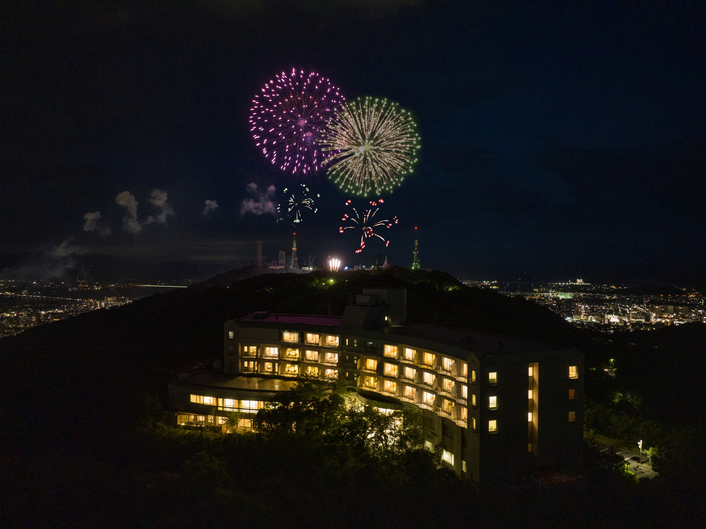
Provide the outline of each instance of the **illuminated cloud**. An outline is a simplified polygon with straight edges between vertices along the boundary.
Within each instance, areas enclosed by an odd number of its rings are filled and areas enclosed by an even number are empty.
[[[149,202],[159,210],[158,216],[150,216],[146,219],[145,224],[151,224],[155,222],[166,224],[168,216],[176,214],[167,201],[168,197],[167,192],[157,189],[152,190]]]
[[[138,233],[141,231],[142,227],[137,218],[137,207],[138,203],[134,196],[128,191],[124,191],[116,196],[115,200],[117,204],[124,208],[125,212],[125,215],[123,219],[123,227],[128,231],[132,233]]]
[[[209,213],[219,207],[216,201],[214,200],[205,200],[205,208],[203,211],[203,216],[206,217],[210,214]]]
[[[89,232],[94,232],[98,234],[104,238],[112,233],[111,229],[105,226],[100,225],[98,221],[101,217],[101,213],[97,211],[95,212],[89,212],[84,214],[84,225],[83,230]]]
[[[247,213],[251,213],[258,216],[265,214],[277,215],[277,205],[274,200],[275,188],[272,184],[262,192],[254,182],[247,185],[247,190],[250,197],[242,201],[240,208],[241,216]]]

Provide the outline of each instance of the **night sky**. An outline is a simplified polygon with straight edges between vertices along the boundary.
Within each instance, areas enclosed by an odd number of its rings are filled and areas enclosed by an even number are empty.
[[[350,265],[372,265],[379,251],[394,265],[411,266],[415,225],[419,228],[419,256],[422,267],[443,270],[460,278],[539,281],[582,278],[586,281],[703,286],[706,258],[706,9],[704,2],[498,2],[390,0],[139,2],[23,2],[2,2],[0,34],[0,278],[199,278],[253,264],[259,238],[267,261],[291,246],[292,227],[271,213],[284,188],[303,181],[317,195],[318,212],[296,227],[300,264],[321,264],[331,254]],[[349,100],[364,95],[389,98],[414,113],[422,144],[417,170],[390,196],[378,214],[399,217],[399,223],[383,233],[391,242],[387,249],[377,240],[356,256],[357,235],[338,232],[347,199],[321,171],[305,178],[282,174],[262,156],[250,135],[248,120],[252,98],[274,75],[293,68],[318,72],[331,80]]]

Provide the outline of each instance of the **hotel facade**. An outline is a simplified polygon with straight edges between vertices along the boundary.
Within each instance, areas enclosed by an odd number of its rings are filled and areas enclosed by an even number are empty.
[[[343,317],[279,314],[260,312],[225,322],[222,370],[183,375],[169,385],[169,400],[178,424],[224,425],[230,413],[237,412],[239,430],[251,429],[254,416],[278,391],[286,391],[301,377],[316,377],[340,381],[351,387],[357,399],[382,411],[415,408],[423,415],[426,447],[440,450],[442,464],[478,482],[499,484],[519,480],[538,469],[581,471],[583,455],[584,356],[575,349],[562,349],[523,340],[438,326],[408,324],[406,320],[406,292],[402,289],[368,290],[357,298],[357,304],[348,306]]]

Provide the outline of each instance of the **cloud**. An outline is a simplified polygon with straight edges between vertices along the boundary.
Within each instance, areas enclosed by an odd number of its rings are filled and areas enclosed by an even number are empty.
[[[97,211],[95,212],[89,212],[84,214],[84,219],[85,221],[83,229],[85,231],[98,233],[100,236],[104,237],[108,236],[112,233],[111,229],[105,226],[100,225],[98,222],[101,217],[101,213]]]
[[[219,207],[216,201],[214,200],[205,200],[205,208],[203,211],[203,216],[206,217],[210,214],[209,213]]]
[[[66,277],[69,272],[81,267],[81,264],[76,257],[85,253],[85,249],[77,246],[69,238],[56,246],[42,251],[30,257],[27,263],[19,267],[3,269],[0,273],[0,277],[11,279],[23,280],[48,279],[60,279]]]
[[[241,204],[240,209],[241,216],[247,213],[258,215],[268,214],[277,215],[276,203],[274,202],[275,188],[272,184],[262,192],[254,182],[247,185],[247,190],[251,198],[244,199]]]
[[[141,231],[142,227],[137,218],[137,207],[138,203],[134,196],[128,191],[124,191],[116,196],[115,201],[119,205],[125,209],[125,215],[123,219],[123,227],[128,231],[132,233],[138,233]]]
[[[153,205],[160,211],[156,216],[150,216],[146,219],[145,224],[150,224],[156,222],[166,224],[167,217],[175,214],[174,210],[167,202],[168,197],[167,192],[157,189],[153,189],[149,201]]]

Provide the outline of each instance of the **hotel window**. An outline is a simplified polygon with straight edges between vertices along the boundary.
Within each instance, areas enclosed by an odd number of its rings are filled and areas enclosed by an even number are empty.
[[[496,384],[498,383],[497,376],[497,372],[489,372],[488,376],[489,378],[489,384]]]
[[[377,366],[377,361],[376,359],[368,358],[365,362],[365,369],[370,370],[376,370]]]
[[[472,383],[476,383],[476,372],[477,371],[473,370],[471,372],[471,381]]]
[[[497,409],[497,396],[489,396],[489,409]]]
[[[455,365],[455,360],[447,357],[443,357],[442,365],[444,370],[448,371],[452,371]]]
[[[569,389],[569,400],[574,400],[575,398],[575,389]]]
[[[316,366],[307,366],[306,369],[306,375],[310,376],[317,377],[319,373],[319,368]]]
[[[532,451],[532,443],[528,443],[528,453],[531,453]]]
[[[243,355],[246,356],[256,356],[257,354],[257,346],[251,345],[253,346],[249,346],[245,345],[247,346],[243,346]]]
[[[412,399],[415,399],[416,397],[417,388],[416,388],[412,386],[405,386],[405,394],[404,392],[405,397]]]
[[[283,333],[282,341],[289,343],[299,343],[299,333],[297,332],[285,331]]]
[[[307,361],[318,362],[319,360],[319,353],[318,351],[310,350],[306,350],[305,353],[305,358]]]
[[[453,466],[454,464],[454,454],[446,450],[442,450],[442,460],[447,463]]]
[[[385,363],[384,366],[384,374],[387,376],[393,377],[397,377],[398,375],[398,366],[393,364]]]
[[[578,366],[569,366],[569,378],[572,379],[576,379],[578,378],[577,367]]]
[[[227,411],[233,411],[237,406],[237,401],[233,399],[223,399],[223,409]]]
[[[325,356],[325,362],[330,363],[337,363],[338,361],[338,354],[336,353],[326,353]]]
[[[533,417],[532,412],[528,412],[528,422],[532,422],[533,421]]]
[[[364,385],[367,387],[372,388],[376,388],[377,384],[376,377],[370,376],[365,376],[364,379]]]
[[[266,357],[277,358],[278,356],[278,347],[266,347],[265,350],[264,356]]]
[[[428,392],[424,391],[426,392],[423,392],[423,402],[428,405],[431,406],[433,405],[435,400],[436,396],[434,393]]]
[[[442,410],[448,413],[453,413],[454,405],[455,407],[455,402],[451,400],[447,399],[442,399]]]
[[[338,347],[339,345],[339,336],[330,335],[326,335],[326,346],[329,347]]]
[[[576,418],[575,411],[570,411],[568,415],[568,418],[569,422],[575,422]]]
[[[442,381],[442,387],[445,391],[450,392],[452,392],[455,384],[453,380],[445,378]]]
[[[468,416],[467,412],[468,412],[467,408],[464,406],[459,406],[460,410],[460,416],[461,420],[467,420]]]
[[[285,353],[285,357],[289,359],[299,359],[300,355],[299,349],[289,348],[287,348]]]
[[[474,407],[478,406],[477,405],[476,394],[472,394],[471,397],[471,405]]]
[[[435,377],[432,373],[426,372],[424,372],[423,377],[423,382],[426,384],[431,385],[434,383]]]
[[[311,333],[306,333],[305,338],[307,344],[318,345],[320,344],[320,336],[319,334]]]
[[[462,460],[462,471],[465,473],[467,473],[467,464],[465,460]]]
[[[261,401],[251,400],[241,400],[241,409],[245,412],[256,412],[260,407]]]
[[[243,369],[244,371],[255,372],[257,369],[257,365],[255,361],[244,361],[243,364]]]
[[[216,405],[216,399],[213,397],[190,394],[190,402],[195,403],[207,405]]]
[[[228,331],[228,338],[232,340],[234,339],[234,331]]]
[[[338,370],[334,369],[326,369],[325,374],[326,377],[329,378],[337,378],[338,374]]]
[[[384,344],[384,349],[384,353],[383,353],[385,357],[394,358],[396,359],[398,356],[398,347],[395,345]]]
[[[476,431],[477,427],[477,421],[475,417],[472,417],[471,420],[471,427],[473,431]]]
[[[285,374],[287,375],[294,376],[298,375],[299,371],[299,366],[295,364],[286,364],[285,369]]]
[[[387,392],[396,393],[397,391],[397,382],[386,380],[384,383],[384,390]]]
[[[416,374],[416,369],[407,367],[405,367],[404,370],[404,377],[409,380],[415,380]]]
[[[497,431],[497,421],[495,420],[489,420],[488,423],[488,432],[491,433],[496,433]]]
[[[533,390],[529,389],[531,390],[528,390],[528,399],[531,400],[533,399]]]
[[[405,348],[404,351],[404,359],[408,361],[414,361],[414,349],[409,348]]]
[[[274,364],[271,362],[265,362],[263,366],[263,371],[266,373],[273,373],[274,371]]]
[[[468,397],[468,386],[464,384],[462,384],[461,387],[461,394],[462,398],[467,399]]]
[[[468,366],[466,362],[462,363],[462,367],[461,372],[462,370],[462,376],[467,377],[468,373]]]
[[[530,366],[528,368],[528,376],[531,377],[533,376],[533,368],[534,367]]]
[[[434,362],[434,353],[424,352],[423,355],[422,362],[423,364],[428,366],[432,366]]]

